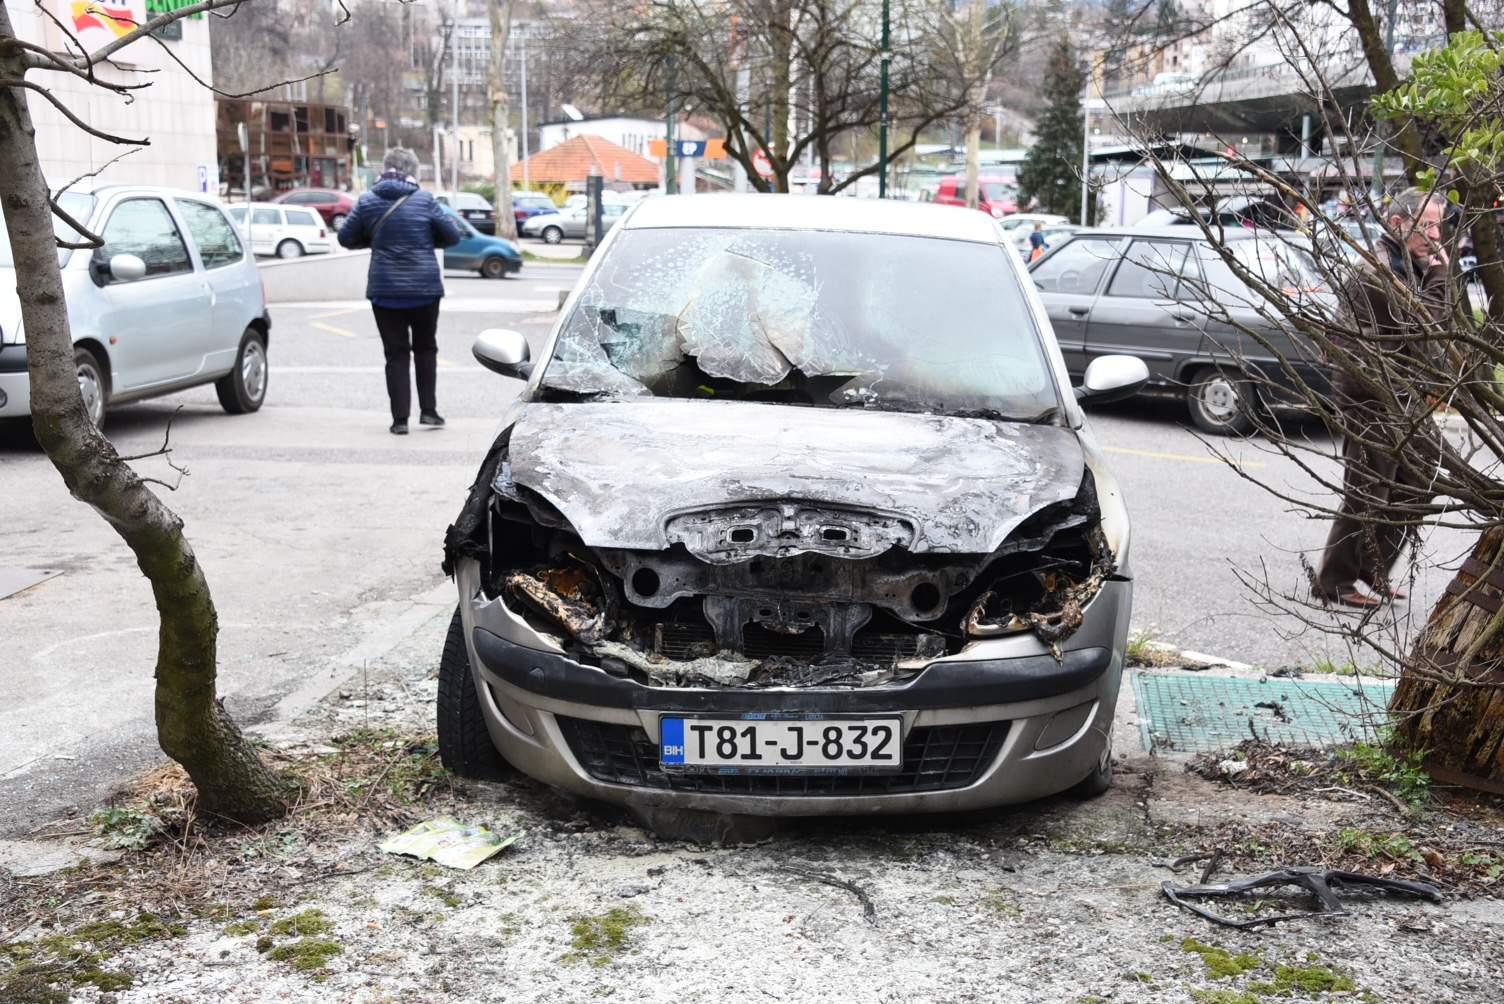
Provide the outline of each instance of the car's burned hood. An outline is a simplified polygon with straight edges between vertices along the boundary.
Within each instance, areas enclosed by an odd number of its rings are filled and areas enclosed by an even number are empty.
[[[870,512],[885,518],[891,540],[917,552],[989,554],[1027,517],[1047,504],[1073,498],[1081,485],[1084,459],[1075,434],[1062,428],[930,415],[765,404],[674,400],[625,403],[530,404],[526,406],[510,437],[510,477],[555,505],[590,546],[660,551],[683,534],[686,514],[756,503],[799,503]],[[868,520],[857,525],[862,535],[882,520]]]

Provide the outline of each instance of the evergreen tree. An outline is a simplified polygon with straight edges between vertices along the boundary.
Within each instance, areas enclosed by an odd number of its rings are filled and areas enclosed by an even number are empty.
[[[1067,38],[1063,35],[1054,48],[1045,71],[1042,91],[1048,105],[1036,126],[1036,140],[1019,172],[1018,178],[1021,195],[1026,201],[1037,198],[1040,211],[1074,217],[1079,212],[1081,195],[1080,167],[1083,137],[1083,118],[1081,94],[1086,82],[1086,77]]]

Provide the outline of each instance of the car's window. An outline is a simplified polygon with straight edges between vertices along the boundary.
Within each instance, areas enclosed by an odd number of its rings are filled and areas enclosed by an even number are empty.
[[[300,226],[321,226],[321,219],[312,212],[305,210],[287,210],[285,214],[288,224]]]
[[[1095,292],[1102,276],[1110,264],[1118,259],[1119,254],[1117,242],[1108,239],[1092,238],[1075,238],[1038,263],[1031,271],[1031,276],[1041,291],[1090,295]]]
[[[104,262],[118,254],[132,254],[140,258],[146,265],[145,279],[193,271],[187,248],[165,204],[157,198],[138,198],[125,201],[116,206],[100,235],[105,245],[94,254]]]
[[[240,261],[243,257],[243,248],[233,228],[217,208],[196,201],[179,199],[177,204],[206,269],[221,267]]]
[[[246,211],[246,207],[242,206],[234,206],[229,209],[228,212],[232,219],[238,224],[244,222]]]
[[[281,211],[273,209],[259,208],[252,212],[252,225],[269,225],[280,226],[282,221]]]
[[[979,184],[980,193],[982,198],[989,202],[1008,200],[1015,197],[1016,191],[1012,186],[998,182],[987,182]]]
[[[64,192],[58,199],[58,204],[73,220],[86,227],[94,210],[95,200],[92,195],[74,192]],[[83,242],[84,237],[57,214],[52,213],[52,225],[54,234],[57,239],[73,243]],[[14,267],[14,260],[4,222],[3,210],[0,210],[0,267]],[[73,249],[59,248],[57,252],[59,268],[66,265]]]
[[[1129,297],[1168,300],[1175,298],[1180,276],[1185,267],[1188,250],[1187,242],[1138,240],[1133,242],[1113,276],[1106,293],[1112,297]]]
[[[654,397],[768,401],[824,407],[853,407],[952,414],[981,412],[1019,419],[1038,418],[1060,402],[1026,298],[1003,257],[1011,252],[992,244],[889,235],[812,231],[646,229],[621,233],[561,329],[557,347],[542,376],[544,392],[558,399]]]
[[[1272,238],[1239,241],[1232,245],[1232,253],[1243,269],[1283,295],[1293,297],[1325,291],[1330,287],[1316,263],[1305,250]],[[1195,256],[1203,273],[1199,282],[1192,282],[1197,296],[1228,307],[1235,306],[1257,310],[1264,302],[1263,296],[1247,285],[1215,248],[1203,242],[1197,245]]]

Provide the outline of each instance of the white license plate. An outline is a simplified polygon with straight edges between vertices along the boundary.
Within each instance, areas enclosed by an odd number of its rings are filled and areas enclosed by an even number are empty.
[[[663,769],[691,772],[736,769],[738,773],[879,773],[900,771],[902,764],[902,720],[896,716],[873,718],[791,718],[785,717],[719,718],[665,717],[660,720],[660,758]]]

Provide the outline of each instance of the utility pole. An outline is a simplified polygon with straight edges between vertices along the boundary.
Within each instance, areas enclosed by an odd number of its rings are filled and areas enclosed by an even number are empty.
[[[460,156],[459,120],[459,84],[457,47],[458,27],[458,5],[456,4],[454,16],[451,26],[449,48],[452,91],[452,115],[451,134],[454,140],[455,148],[451,166],[451,193],[458,193],[458,171]]]
[[[523,191],[530,191],[529,167],[528,163],[529,157],[527,68],[528,68],[527,51],[527,35],[525,31],[520,37],[521,53],[521,148]],[[507,200],[510,204],[510,193]]]
[[[676,66],[674,54],[668,56],[666,79],[667,104],[665,126],[666,130],[665,159],[665,173],[664,188],[665,194],[673,194],[677,193],[675,146],[675,114],[674,91],[676,83]]]
[[[497,236],[512,238],[516,237],[516,223],[511,194],[511,172],[507,134],[509,119],[508,97],[505,78],[506,54],[511,28],[511,0],[489,0],[488,6],[490,37],[488,80],[491,109],[490,119],[494,174],[494,193]],[[525,57],[523,66],[524,138],[526,126]]]
[[[1384,191],[1383,174],[1386,141],[1383,132],[1383,126],[1379,125],[1378,142],[1374,161],[1371,192],[1376,212],[1382,208],[1376,204],[1382,199]],[[1388,0],[1385,28],[1385,39],[1386,53],[1392,55],[1394,48],[1394,34],[1397,12],[1398,0]]]
[[[1091,85],[1091,80],[1089,75],[1082,101],[1083,125],[1082,150],[1082,185],[1080,219],[1080,225],[1084,227],[1088,225],[1088,210],[1089,206],[1091,169],[1090,162],[1090,113],[1089,100]]]
[[[889,89],[889,78],[891,54],[890,41],[890,0],[882,0],[881,20],[880,103],[879,143],[879,198],[887,198],[888,176]]]

